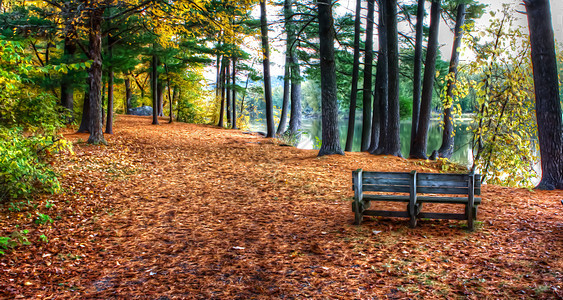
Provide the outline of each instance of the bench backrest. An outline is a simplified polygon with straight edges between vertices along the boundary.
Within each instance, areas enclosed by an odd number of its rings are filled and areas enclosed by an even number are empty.
[[[468,186],[469,174],[425,173],[416,173],[416,193],[441,194],[453,194],[468,195],[469,191]],[[409,193],[413,174],[401,172],[370,172],[362,171],[362,191],[367,192],[390,192]],[[474,195],[481,195],[481,182],[479,174],[475,174],[474,187]]]

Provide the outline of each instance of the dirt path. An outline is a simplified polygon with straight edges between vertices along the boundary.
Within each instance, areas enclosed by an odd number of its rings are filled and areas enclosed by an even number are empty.
[[[43,197],[56,205],[48,211],[55,220],[50,226],[30,224],[24,212],[1,210],[0,237],[13,221],[30,230],[30,241],[45,233],[49,243],[34,242],[0,258],[0,295],[9,298],[138,298],[161,299],[184,298],[215,299],[324,298],[360,299],[379,298],[555,298],[563,296],[563,223],[562,192],[536,192],[485,185],[479,215],[479,229],[471,234],[461,228],[465,222],[422,220],[417,228],[411,230],[406,219],[368,219],[359,227],[351,225],[351,171],[355,169],[408,171],[413,169],[429,171],[422,163],[397,158],[350,153],[345,156],[316,157],[316,151],[281,147],[277,142],[230,130],[221,130],[213,127],[177,123],[151,127],[148,117],[119,116],[108,147],[84,145],[87,135],[70,134],[66,137],[77,142],[74,156],[67,155],[58,169],[63,173],[64,194]]]

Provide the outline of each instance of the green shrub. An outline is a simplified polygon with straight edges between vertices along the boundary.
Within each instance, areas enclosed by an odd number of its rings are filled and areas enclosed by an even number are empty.
[[[65,149],[70,149],[70,145],[65,141],[57,140],[52,136],[38,134],[29,136],[25,136],[22,130],[18,128],[0,128],[0,202],[12,199],[20,198],[24,198],[36,192],[44,192],[55,193],[60,189],[60,185],[55,174],[50,165],[52,157],[52,153]]]

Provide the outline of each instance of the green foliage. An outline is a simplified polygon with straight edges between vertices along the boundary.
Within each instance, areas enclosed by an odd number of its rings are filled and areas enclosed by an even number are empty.
[[[69,149],[70,145],[66,141],[58,140],[54,140],[52,136],[48,136],[39,134],[29,136],[25,136],[22,130],[18,128],[0,128],[0,202],[5,200],[26,197],[36,192],[47,192],[54,193],[61,189],[55,173],[50,166],[50,161],[54,152]]]
[[[521,28],[513,26],[515,13],[506,8],[497,15],[491,13],[490,25],[486,28],[473,31],[474,34],[466,35],[466,43],[475,56],[474,60],[461,70],[469,74],[477,74],[475,80],[459,80],[457,86],[459,93],[467,93],[467,89],[473,89],[477,104],[473,129],[474,169],[483,174],[483,178],[489,183],[510,186],[531,186],[531,181],[536,175],[532,167],[537,160],[537,147],[535,142],[537,131],[535,120],[533,79],[531,74],[530,49],[528,40]]]
[[[19,245],[30,245],[30,243],[26,235],[30,232],[27,230],[16,230],[8,237],[0,237],[0,255],[4,255],[5,254],[5,250],[8,250],[15,247]]]
[[[46,214],[38,213],[37,217],[34,222],[39,225],[43,225],[49,223],[53,223],[53,222],[52,218],[48,215]]]

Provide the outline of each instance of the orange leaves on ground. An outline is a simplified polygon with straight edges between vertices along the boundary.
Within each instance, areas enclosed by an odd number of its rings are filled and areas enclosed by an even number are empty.
[[[377,171],[411,171],[429,167],[409,160],[358,153],[318,158],[315,151],[281,147],[278,142],[231,130],[177,123],[152,126],[146,117],[119,116],[115,127],[116,135],[108,136],[109,146],[75,145],[76,155],[64,157],[57,167],[63,174],[64,194],[43,197],[55,205],[48,212],[55,221],[49,226],[38,226],[29,219],[4,209],[0,213],[0,236],[6,236],[16,223],[28,230],[32,245],[17,248],[0,258],[0,295],[4,297],[47,298],[167,297],[172,298],[391,298],[556,298],[562,296],[563,209],[559,203],[562,193],[485,186],[478,217],[481,224],[476,232],[468,233],[461,228],[466,222],[421,220],[417,228],[411,230],[406,219],[367,218],[362,226],[353,226],[351,171],[360,168]],[[81,135],[70,134],[66,137],[75,142],[87,139]],[[42,233],[50,239],[48,243],[35,242]],[[437,210],[457,209],[461,207],[436,206]]]

